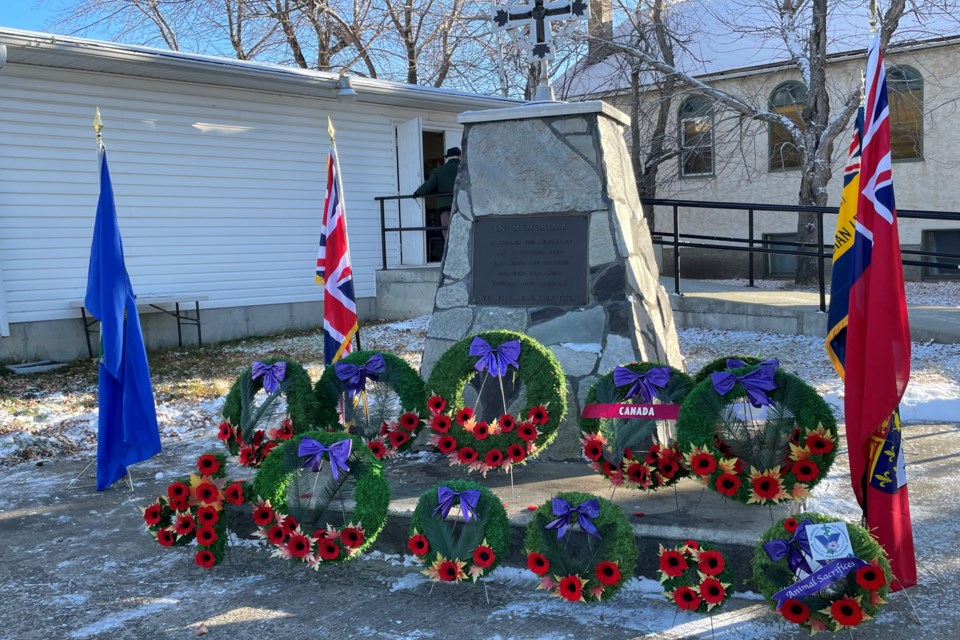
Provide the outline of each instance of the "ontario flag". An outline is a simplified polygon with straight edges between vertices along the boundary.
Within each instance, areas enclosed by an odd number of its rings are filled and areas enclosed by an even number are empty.
[[[342,188],[336,146],[331,144],[327,164],[327,185],[323,211],[322,226],[316,265],[316,282],[324,288],[324,363],[330,365],[352,351],[352,342],[358,330],[358,325]]]
[[[892,176],[889,118],[885,72],[878,38],[873,36],[869,45],[865,90],[865,111],[860,164],[859,189],[845,345],[845,417],[852,486],[864,513],[868,528],[888,554],[894,575],[893,590],[916,585],[916,566],[902,449],[898,406],[909,381],[911,349]]]

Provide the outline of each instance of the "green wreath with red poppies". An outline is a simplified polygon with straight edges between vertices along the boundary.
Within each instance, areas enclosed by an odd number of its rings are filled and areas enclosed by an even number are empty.
[[[566,389],[564,372],[553,354],[537,341],[521,333],[509,331],[490,331],[461,340],[448,349],[436,363],[427,385],[430,395],[427,404],[429,412],[430,442],[449,459],[451,465],[461,465],[484,474],[493,468],[506,471],[535,457],[555,439],[558,428],[566,412]],[[525,407],[517,416],[504,411],[498,415],[477,416],[473,407],[465,406],[463,395],[464,387],[477,375],[485,376],[483,384],[498,385],[498,377],[491,374],[490,369],[478,370],[478,363],[484,358],[470,354],[472,344],[479,339],[492,351],[505,349],[508,343],[519,343],[519,350],[515,365],[504,366],[502,376],[514,376],[523,386],[525,393]]]
[[[319,406],[319,423],[322,427],[345,431],[360,436],[378,459],[389,458],[410,449],[423,424],[422,416],[426,415],[424,385],[419,373],[401,358],[389,353],[366,350],[352,353],[333,364],[326,367],[314,390]],[[345,424],[341,424],[341,410],[345,416]],[[377,358],[381,359],[378,366],[371,365]],[[356,387],[362,387],[362,391],[355,391]]]
[[[671,548],[659,547],[659,574],[665,597],[682,610],[689,612],[710,613],[720,608],[733,595],[735,578],[721,552],[709,545],[692,539],[677,547]]]
[[[658,443],[658,421],[653,419],[597,418],[580,418],[579,424],[583,453],[593,470],[599,472],[614,486],[626,485],[645,491],[654,491],[660,488],[673,485],[688,474],[684,458],[675,440]],[[633,394],[633,388],[629,383],[617,386],[615,382],[616,369],[599,378],[589,389],[585,404],[621,404],[644,403],[680,404],[693,387],[692,379],[680,370],[658,363],[644,363],[634,362],[617,368],[638,376],[648,384],[649,396],[645,398],[646,390],[638,396]],[[650,379],[657,373],[665,374],[655,385]]]
[[[323,563],[342,562],[353,558],[371,546],[386,524],[390,493],[382,464],[358,437],[343,433],[314,431],[296,436],[278,447],[261,465],[251,485],[257,497],[251,517],[258,529],[257,535],[273,546],[273,556],[304,564],[316,570]],[[343,452],[339,467],[330,448]],[[305,453],[302,444],[314,446],[312,451]],[[343,520],[338,527],[330,522],[334,520]],[[351,510],[346,508],[347,498],[353,505]],[[321,474],[325,466],[329,472]]]
[[[570,602],[605,601],[613,597],[633,574],[638,556],[633,530],[621,508],[606,499],[582,492],[562,492],[536,510],[527,528],[524,545],[528,569],[536,575],[540,581],[538,587]],[[581,510],[594,516],[586,515],[586,522],[580,514]]]
[[[499,498],[483,486],[467,480],[455,480],[438,484],[421,494],[411,521],[411,531],[407,546],[418,562],[428,567],[422,572],[434,581],[456,583],[469,578],[475,582],[495,569],[509,552],[510,529],[507,514]],[[449,516],[454,507],[458,509],[460,517],[455,519]]]
[[[838,523],[846,526],[854,555],[860,566],[832,582],[816,580],[818,588],[805,595],[784,598],[787,594],[777,593],[796,585],[799,577],[791,567],[790,553],[798,554],[793,566],[799,566],[799,557],[808,562],[813,559],[805,556],[802,541],[797,540],[798,529],[808,520],[814,524],[837,523],[837,519],[811,512],[801,514],[781,520],[764,533],[752,559],[753,579],[773,611],[785,620],[813,633],[824,631],[842,632],[855,627],[877,615],[890,588],[892,574],[889,562],[882,548],[864,528],[852,523]],[[764,546],[772,542],[787,552],[783,555],[768,552]],[[799,570],[811,569],[816,570],[815,566],[808,565]]]
[[[682,404],[677,425],[677,439],[692,478],[723,495],[746,504],[773,504],[788,500],[802,500],[810,495],[810,490],[826,476],[836,456],[838,439],[836,421],[831,409],[815,390],[796,376],[768,365],[754,364],[714,373],[693,389]],[[730,376],[725,381],[732,386],[724,393],[719,392],[712,376]],[[766,383],[769,389],[761,393],[755,388],[747,388],[752,379]],[[757,407],[758,396],[765,396],[768,404]]]

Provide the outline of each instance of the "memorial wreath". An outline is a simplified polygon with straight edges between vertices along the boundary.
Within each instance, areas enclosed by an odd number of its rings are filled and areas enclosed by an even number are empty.
[[[709,613],[723,605],[734,592],[732,585],[735,579],[721,552],[704,543],[690,540],[681,545],[672,549],[659,546],[659,574],[666,598],[684,611],[703,613]]]

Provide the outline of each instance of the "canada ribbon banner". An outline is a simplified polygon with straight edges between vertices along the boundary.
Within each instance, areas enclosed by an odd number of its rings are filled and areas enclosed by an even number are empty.
[[[597,403],[584,405],[580,418],[600,419],[605,418],[678,420],[680,405],[674,404],[602,404]]]

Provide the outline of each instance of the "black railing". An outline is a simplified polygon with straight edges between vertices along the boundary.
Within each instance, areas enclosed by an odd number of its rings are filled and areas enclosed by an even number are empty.
[[[399,258],[401,265],[403,261],[403,233],[421,231],[425,236],[427,231],[440,231],[444,233],[448,230],[448,225],[417,226],[407,227],[403,226],[402,216],[399,211],[399,201],[403,200],[420,198],[419,196],[407,195],[399,196],[381,196],[373,199],[379,203],[381,235],[381,247],[382,269],[387,270],[387,233],[397,233]],[[398,201],[397,221],[399,226],[395,227],[387,227],[385,205],[386,201]],[[431,194],[423,197],[430,198],[452,196],[451,192],[450,193]]]
[[[826,311],[826,284],[825,261],[833,258],[832,243],[825,245],[824,228],[824,215],[838,215],[838,208],[832,207],[659,199],[648,199],[643,202],[644,206],[651,207],[664,206],[672,208],[673,231],[669,232],[652,231],[653,243],[673,248],[673,272],[675,293],[681,294],[680,248],[690,248],[744,252],[749,254],[748,271],[749,286],[755,286],[754,254],[790,255],[817,259],[819,302],[820,311]],[[755,225],[755,212],[807,213],[816,215],[817,244],[783,240],[764,239],[761,246],[756,246]],[[748,234],[746,238],[740,237],[680,233],[680,209],[729,210],[747,212]],[[903,265],[927,268],[947,268],[960,269],[960,254],[901,248],[901,254],[923,258],[942,258],[951,262],[933,262],[926,260],[901,259]],[[919,210],[897,210],[898,219],[944,220],[960,222],[960,213]]]

